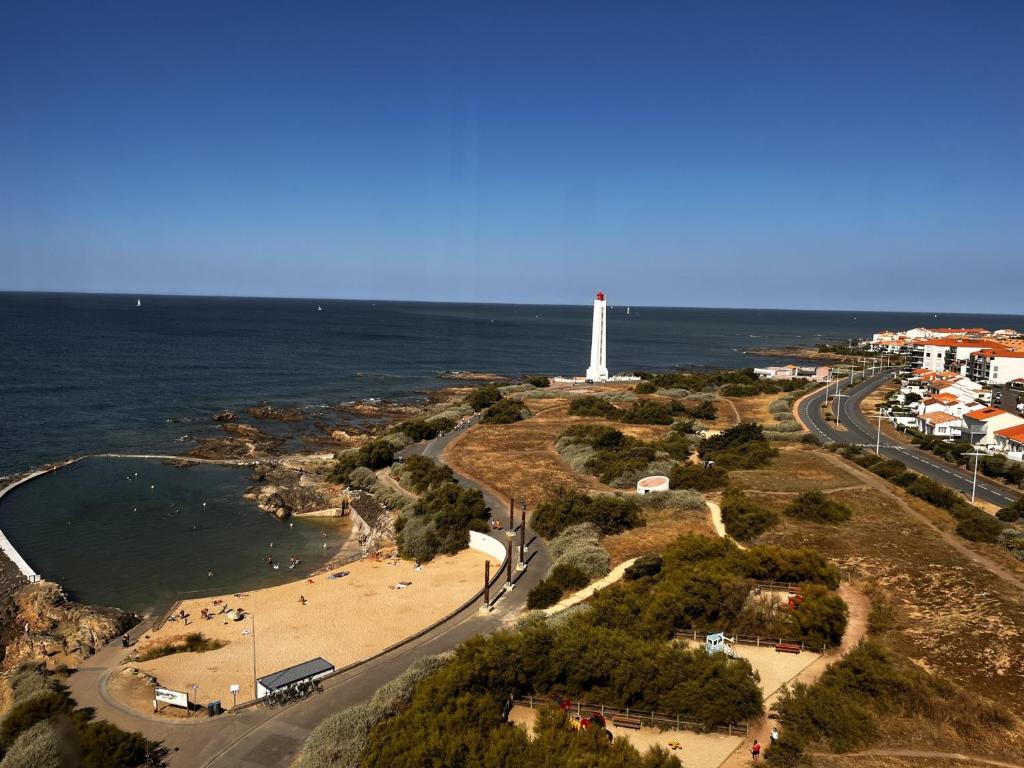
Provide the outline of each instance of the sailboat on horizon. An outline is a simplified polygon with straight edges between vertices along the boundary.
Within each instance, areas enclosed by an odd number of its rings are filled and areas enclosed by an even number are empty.
[[[142,306],[141,299],[137,299],[137,303],[136,306],[137,308],[141,308]]]

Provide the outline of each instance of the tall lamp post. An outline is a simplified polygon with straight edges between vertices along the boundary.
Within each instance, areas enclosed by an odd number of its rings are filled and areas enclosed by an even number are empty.
[[[876,455],[880,455],[880,430],[882,421],[888,417],[881,414],[877,414],[869,417],[877,421],[876,448]]]
[[[977,479],[978,467],[981,455],[982,456],[988,455],[985,452],[975,451],[974,452],[962,454],[962,455],[975,457],[972,485],[971,500],[972,505],[975,501],[976,495]]]

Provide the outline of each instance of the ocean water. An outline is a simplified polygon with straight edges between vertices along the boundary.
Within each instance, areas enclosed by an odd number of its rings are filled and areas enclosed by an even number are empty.
[[[301,408],[310,417],[298,424],[262,420],[261,428],[301,448],[304,435],[343,421],[333,405],[368,398],[408,400],[449,382],[438,377],[444,370],[485,371],[503,374],[582,374],[589,361],[591,307],[143,296],[140,308],[135,296],[0,293],[0,477],[74,455],[103,452],[179,453],[219,430],[211,415],[225,408],[238,412],[262,401]],[[299,557],[309,569],[322,560],[323,522],[296,521],[293,527],[264,514],[241,496],[248,482],[246,469],[209,466],[180,469],[154,461],[89,459],[26,484],[0,501],[0,526],[37,572],[62,584],[77,599],[142,611],[158,608],[181,596],[250,589],[291,578],[304,571],[273,571],[266,566],[267,553]],[[733,367],[783,361],[745,354],[744,350],[844,340],[882,329],[922,325],[1024,327],[1023,317],[798,311],[655,308],[611,306],[608,318],[608,358],[611,371]],[[342,542],[337,530],[329,532],[329,554]]]
[[[589,360],[591,306],[545,306],[144,296],[138,309],[135,295],[25,294],[0,292],[0,476],[85,452],[182,452],[194,438],[216,434],[217,425],[209,417],[220,409],[240,410],[262,401],[306,407],[329,422],[333,414],[323,406],[363,398],[403,399],[445,383],[436,376],[447,369],[507,373],[583,374]],[[865,335],[880,329],[931,325],[1003,327],[1024,326],[1024,317],[804,311],[663,308],[626,307],[612,304],[608,320],[608,358],[611,371],[752,365],[768,361],[742,353],[745,348],[817,343]]]
[[[346,519],[297,519],[283,521],[264,513],[241,496],[249,482],[247,469],[204,464],[182,469],[155,460],[89,458],[16,488],[0,502],[0,527],[37,572],[63,585],[73,598],[89,603],[111,605],[142,613],[166,607],[177,598],[226,593],[278,584],[309,574],[341,548],[350,526]],[[288,568],[290,556],[302,561],[293,571]],[[267,564],[268,555],[282,566],[276,570]]]

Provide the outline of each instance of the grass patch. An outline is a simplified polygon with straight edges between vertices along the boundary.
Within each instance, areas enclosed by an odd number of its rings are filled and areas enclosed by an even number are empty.
[[[143,662],[180,653],[199,653],[216,650],[227,644],[223,641],[207,638],[201,633],[196,632],[187,634],[181,637],[171,639],[166,642],[149,646],[139,653],[137,661]]]
[[[820,491],[815,490],[804,493],[799,496],[784,509],[784,515],[803,521],[821,523],[836,523],[848,521],[852,516],[852,510],[844,504],[831,499]]]

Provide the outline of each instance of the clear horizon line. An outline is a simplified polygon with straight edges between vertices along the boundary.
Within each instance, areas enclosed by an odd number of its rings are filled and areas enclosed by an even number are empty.
[[[173,293],[110,291],[22,290],[0,289],[0,294],[117,296],[141,298],[197,298],[328,302],[332,301],[374,303],[435,304],[555,307],[588,307],[591,303],[567,304],[532,302],[489,301],[464,301],[433,299],[360,298],[303,296],[285,296],[230,294]],[[772,307],[669,305],[645,305],[622,302],[610,306],[625,306],[643,309],[678,309],[793,312],[842,312],[866,314],[944,315],[967,315],[1001,317],[1019,317],[1024,318],[1024,314],[970,311],[945,311],[889,309],[854,309],[846,308],[832,309],[801,307]]]

